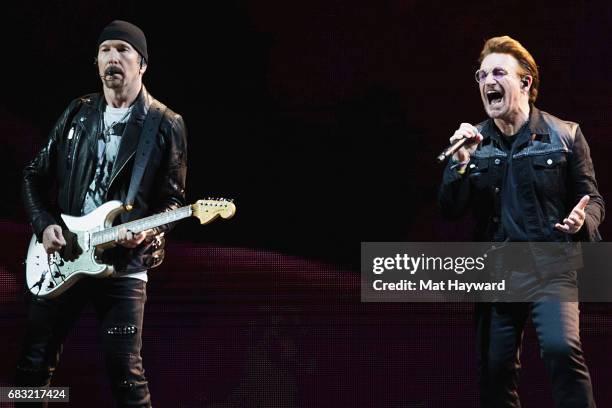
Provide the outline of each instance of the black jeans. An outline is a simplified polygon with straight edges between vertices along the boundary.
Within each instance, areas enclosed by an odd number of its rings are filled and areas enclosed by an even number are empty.
[[[515,408],[521,406],[517,391],[520,366],[520,349],[524,326],[530,314],[537,333],[542,357],[551,379],[555,407],[588,408],[595,408],[590,377],[583,354],[579,333],[579,310],[577,302],[565,302],[549,300],[541,300],[528,303],[481,303],[476,306],[477,340],[478,373],[482,407],[502,408],[509,407]]]
[[[146,294],[146,282],[133,278],[106,278],[102,279],[84,278],[57,298],[49,299],[31,298],[23,353],[18,363],[16,375],[16,386],[41,386],[48,385],[59,360],[64,339],[87,303],[92,302],[98,319],[101,324],[101,342],[112,390],[118,407],[151,407],[150,397],[140,353],[142,343],[141,335]],[[46,403],[23,403],[15,407],[47,407]]]

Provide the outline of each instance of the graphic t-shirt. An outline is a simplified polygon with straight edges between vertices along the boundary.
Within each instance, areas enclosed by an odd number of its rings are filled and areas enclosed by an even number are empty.
[[[107,105],[104,115],[104,121],[103,131],[99,136],[97,141],[98,145],[97,153],[98,161],[93,179],[88,188],[85,198],[82,210],[83,215],[87,214],[94,210],[105,202],[105,198],[109,185],[114,163],[115,163],[123,131],[131,113],[131,107],[125,108],[115,108]]]

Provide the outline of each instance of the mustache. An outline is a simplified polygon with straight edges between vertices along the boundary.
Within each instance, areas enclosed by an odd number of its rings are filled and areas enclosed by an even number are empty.
[[[104,71],[104,76],[111,76],[116,74],[120,74],[123,75],[123,71],[118,67],[116,66],[108,66]]]

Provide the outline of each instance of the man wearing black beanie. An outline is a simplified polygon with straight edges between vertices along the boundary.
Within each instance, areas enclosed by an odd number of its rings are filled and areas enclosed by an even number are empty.
[[[118,217],[118,223],[124,223],[185,205],[186,148],[186,131],[182,117],[155,100],[147,91],[141,81],[149,59],[146,38],[141,29],[128,22],[117,20],[107,25],[99,36],[96,62],[103,92],[87,95],[73,100],[61,115],[44,146],[24,170],[23,195],[26,210],[37,238],[49,255],[59,251],[64,259],[78,256],[80,248],[74,245],[74,234],[67,230],[58,214],[85,216],[109,200],[120,200],[128,211]],[[48,299],[33,295],[31,299],[24,349],[17,367],[16,386],[47,386],[58,363],[64,339],[85,305],[92,302],[101,326],[101,339],[112,390],[118,407],[151,407],[151,401],[140,352],[146,294],[147,271],[161,264],[164,256],[164,233],[172,229],[170,224],[137,233],[121,228],[118,233],[114,247],[104,250],[99,257],[108,266],[109,275],[101,279],[85,277],[57,296]],[[46,198],[54,183],[57,187],[56,206],[49,206]],[[45,407],[46,403],[30,403],[29,407]]]

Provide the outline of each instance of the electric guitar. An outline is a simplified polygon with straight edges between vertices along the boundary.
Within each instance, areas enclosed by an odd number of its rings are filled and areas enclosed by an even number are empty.
[[[61,214],[62,218],[69,230],[75,234],[79,245],[83,252],[73,261],[63,259],[59,252],[47,254],[42,244],[37,242],[36,235],[31,239],[26,260],[26,279],[27,285],[32,294],[44,298],[54,298],[69,288],[81,278],[87,276],[102,278],[113,273],[113,267],[100,262],[100,256],[103,250],[116,245],[115,241],[118,237],[119,228],[126,228],[136,233],[193,216],[198,218],[201,224],[209,223],[219,216],[225,219],[229,219],[235,214],[236,208],[232,201],[224,199],[214,200],[198,200],[193,204],[119,225],[112,226],[116,216],[126,210],[122,202],[116,200],[107,202],[85,216],[77,217]]]

